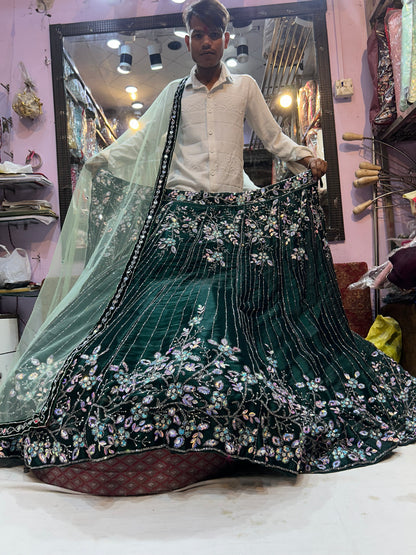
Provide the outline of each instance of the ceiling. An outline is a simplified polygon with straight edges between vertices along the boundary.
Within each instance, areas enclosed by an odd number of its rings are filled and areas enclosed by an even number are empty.
[[[158,94],[170,81],[187,75],[192,67],[193,62],[187,49],[184,40],[175,36],[173,28],[148,31],[138,31],[134,35],[102,34],[65,37],[64,48],[72,59],[79,73],[96,101],[105,111],[114,110],[118,111],[131,110],[131,99],[125,91],[126,85],[135,85],[138,89],[137,97],[144,105],[143,112],[148,108]],[[231,71],[237,73],[249,73],[261,84],[266,62],[262,55],[264,20],[256,20],[249,32],[245,33],[249,50],[249,60]],[[106,43],[109,38],[118,38],[130,44],[133,58],[132,69],[129,74],[123,75],[117,72],[119,57],[118,51],[110,49]],[[154,72],[150,68],[147,46],[155,39],[160,43],[163,68]],[[235,40],[231,40],[229,46],[225,52],[224,59],[236,55]],[[172,50],[168,45],[173,41],[179,41],[179,50]]]

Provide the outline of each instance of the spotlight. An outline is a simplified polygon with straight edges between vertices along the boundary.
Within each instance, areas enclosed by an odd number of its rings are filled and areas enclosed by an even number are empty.
[[[143,108],[143,103],[139,101],[136,101],[131,104],[131,105],[134,110],[139,110]]]
[[[158,70],[163,68],[163,66],[161,56],[161,47],[159,43],[155,42],[152,43],[147,46],[150,61],[150,65],[152,70]]]
[[[111,39],[107,41],[107,46],[112,49],[117,49],[119,48],[121,44],[119,40],[117,39]]]
[[[237,67],[238,63],[238,62],[237,58],[233,56],[234,57],[230,57],[225,60],[225,64],[230,68],[233,68]]]
[[[117,69],[119,73],[124,74],[128,74],[131,70],[132,58],[131,49],[130,45],[126,44],[125,44],[121,46],[120,51],[120,62]]]
[[[240,37],[237,40],[237,58],[239,63],[246,63],[248,60],[249,56],[249,52],[246,38],[242,36],[238,36]]]
[[[232,24],[234,31],[240,35],[246,34],[252,30],[252,21],[248,19],[236,19],[238,20],[233,20]]]
[[[135,130],[139,129],[140,123],[139,125],[139,120],[136,118],[134,117],[130,119],[129,123],[129,127],[134,130]]]
[[[292,105],[293,101],[293,100],[292,96],[288,93],[283,93],[279,98],[279,102],[280,106],[284,108],[288,108]]]
[[[292,110],[295,106],[294,102],[296,97],[296,92],[293,88],[289,87],[285,87],[284,89],[280,90],[276,97],[275,103],[277,109],[282,109],[286,111]]]

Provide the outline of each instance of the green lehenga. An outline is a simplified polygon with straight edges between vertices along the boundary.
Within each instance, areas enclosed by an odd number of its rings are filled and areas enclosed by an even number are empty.
[[[107,150],[108,171],[100,171],[93,180],[85,169],[81,175],[50,271],[25,332],[15,370],[0,387],[0,457],[17,457],[32,469],[76,468],[161,449],[176,453],[217,453],[233,460],[245,460],[289,472],[327,472],[376,462],[397,446],[416,441],[416,379],[366,341],[350,331],[340,299],[315,184],[310,171],[254,192],[210,194],[165,190],[179,119],[183,81],[170,84],[141,119],[143,127],[136,136],[126,136]],[[131,167],[123,157],[123,144],[138,153]]]
[[[177,452],[214,451],[238,460],[246,460],[291,472],[326,472],[375,462],[394,448],[416,440],[416,379],[349,329],[340,300],[315,185],[309,172],[255,192],[210,194],[166,191],[139,258],[131,259],[121,280],[128,283],[121,294],[116,294],[107,308],[105,324],[98,325],[64,363],[48,399],[46,425],[31,425],[17,444],[5,439],[2,444],[4,453],[20,448],[26,465],[33,468],[101,460],[118,455],[164,448]],[[104,173],[100,177],[118,186],[116,178]]]

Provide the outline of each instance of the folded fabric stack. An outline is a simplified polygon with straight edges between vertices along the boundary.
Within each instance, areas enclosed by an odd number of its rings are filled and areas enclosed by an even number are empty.
[[[0,212],[0,219],[15,220],[31,218],[34,218],[44,223],[50,223],[51,219],[55,219],[59,217],[57,215],[52,209],[51,203],[45,200],[22,200],[14,202],[5,201],[2,202]]]

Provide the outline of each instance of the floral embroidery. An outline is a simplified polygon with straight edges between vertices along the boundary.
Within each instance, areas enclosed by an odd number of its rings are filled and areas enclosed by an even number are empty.
[[[337,390],[329,390],[321,378],[305,374],[291,388],[279,375],[279,365],[273,351],[268,352],[269,365],[266,372],[255,372],[246,365],[243,371],[234,370],[233,364],[240,362],[240,349],[229,344],[226,339],[205,341],[199,336],[203,331],[204,307],[200,307],[173,346],[164,353],[157,352],[152,359],[141,359],[134,369],[126,365],[109,367],[106,376],[100,361],[101,349],[97,346],[91,355],[82,355],[77,362],[77,370],[58,399],[55,410],[56,424],[51,426],[50,432],[39,431],[24,440],[24,455],[28,464],[53,464],[95,457],[100,458],[114,454],[123,448],[138,451],[162,443],[169,447],[191,449],[206,448],[217,449],[234,456],[250,456],[263,464],[285,465],[294,471],[324,471],[360,461],[366,462],[389,446],[393,446],[404,437],[405,431],[395,431],[388,421],[398,414],[392,407],[407,400],[411,391],[413,403],[416,379],[410,377],[391,360],[386,371],[386,357],[376,350],[372,356],[372,369],[379,382],[378,386],[365,384],[360,373],[344,374],[345,382],[339,381]],[[110,401],[103,410],[103,399],[96,395],[100,382],[113,382]],[[409,404],[406,430],[416,433],[416,412]],[[356,433],[345,434],[344,424],[356,421]],[[385,393],[365,400],[362,393],[378,392],[381,388]],[[390,409],[387,413],[382,406],[390,402]],[[76,425],[83,420],[87,423],[83,426]]]
[[[244,244],[252,244],[254,250],[251,254],[251,263],[261,267],[274,265],[272,253],[274,246],[273,239],[283,237],[286,245],[293,244],[292,259],[299,261],[308,259],[306,249],[302,246],[305,228],[309,227],[309,195],[301,196],[301,206],[294,209],[290,194],[284,197],[287,183],[294,185],[292,180],[286,183],[268,188],[264,197],[254,193],[246,192],[238,196],[231,194],[214,195],[206,193],[196,193],[171,191],[167,193],[167,200],[184,203],[183,207],[178,209],[174,215],[168,215],[158,230],[159,238],[158,246],[161,251],[168,249],[173,253],[177,252],[178,244],[190,234],[197,236],[207,245],[202,257],[215,267],[226,267],[226,253],[234,246],[238,245],[243,237]],[[209,206],[214,202],[224,204],[221,220],[208,220],[207,212],[197,208],[203,206]],[[269,213],[259,214],[259,208],[268,196],[274,198]],[[315,209],[314,218],[317,232],[322,230],[321,214]],[[240,209],[241,203],[237,201],[242,195],[245,200],[244,209]],[[299,176],[297,185],[300,189],[303,184],[303,177]],[[195,205],[194,211],[186,204],[192,201]],[[192,217],[188,216],[191,211]]]

